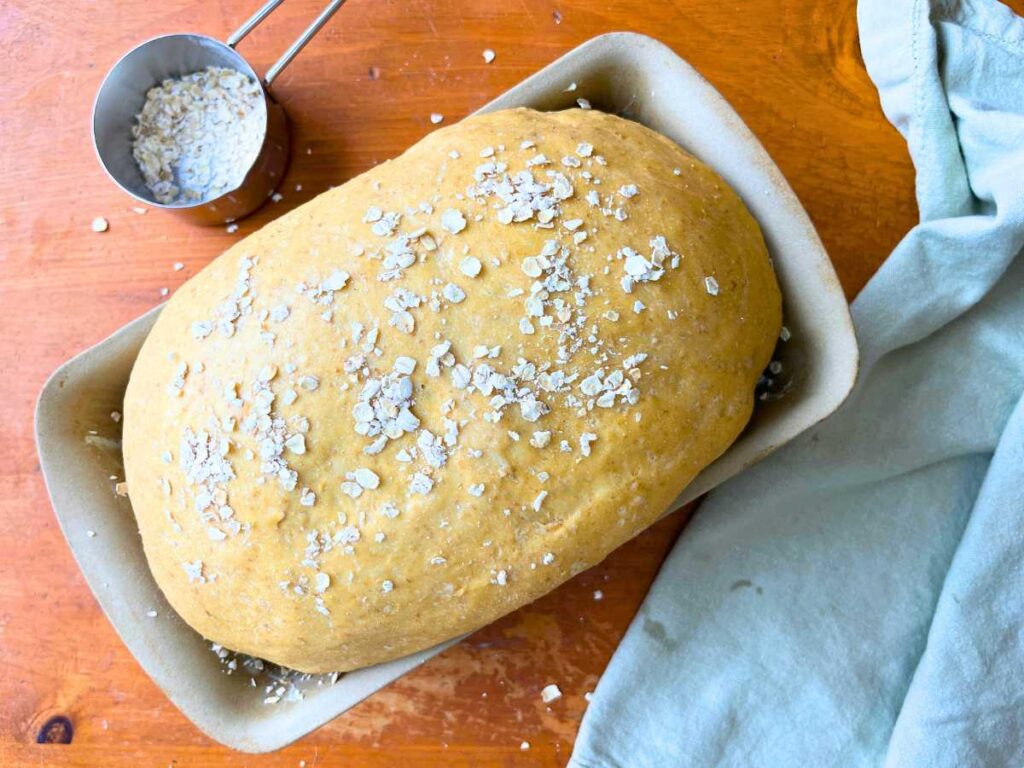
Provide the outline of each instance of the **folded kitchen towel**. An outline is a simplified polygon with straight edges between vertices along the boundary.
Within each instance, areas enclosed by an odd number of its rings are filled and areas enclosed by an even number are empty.
[[[848,402],[831,418],[750,471],[712,492],[678,542],[594,693],[569,764],[577,768],[708,766],[874,766],[909,767],[1024,766],[1024,255],[1024,21],[993,0],[861,0],[858,14],[863,55],[887,117],[905,137],[916,168],[920,223],[907,235],[852,305],[862,352],[862,372]]]

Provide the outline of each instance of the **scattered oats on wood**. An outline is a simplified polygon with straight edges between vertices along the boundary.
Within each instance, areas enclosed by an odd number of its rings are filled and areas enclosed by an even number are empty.
[[[545,704],[550,703],[562,697],[562,692],[556,684],[548,684],[541,690],[541,699]]]
[[[109,227],[107,220],[103,217],[95,217],[91,223],[91,228],[93,232],[100,233],[107,231]]]
[[[439,124],[444,121],[444,116],[439,113],[431,113],[430,118],[430,122],[435,125]]]
[[[495,52],[491,49],[485,49],[482,53],[483,58],[485,63],[489,64],[494,61],[496,56]]]

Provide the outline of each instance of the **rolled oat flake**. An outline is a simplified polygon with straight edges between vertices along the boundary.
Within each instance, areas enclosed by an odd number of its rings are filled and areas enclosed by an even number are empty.
[[[191,203],[212,199],[239,186],[260,152],[266,125],[266,108],[260,85],[252,79],[234,69],[211,66],[176,79],[168,79],[148,90],[146,101],[132,128],[134,158],[150,191],[160,204]]]

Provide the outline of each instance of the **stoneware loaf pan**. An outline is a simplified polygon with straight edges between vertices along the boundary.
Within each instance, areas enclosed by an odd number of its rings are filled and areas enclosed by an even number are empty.
[[[231,675],[204,640],[175,615],[150,575],[128,499],[115,495],[111,475],[122,478],[119,426],[110,419],[111,411],[119,411],[133,362],[157,315],[158,307],[60,367],[45,384],[36,409],[36,434],[42,469],[59,523],[87,581],[113,626],[146,672],[184,714],[213,739],[244,752],[265,752],[280,748],[330,720],[460,638],[412,656],[331,679],[319,678],[274,686],[264,674],[253,688],[248,672],[240,668]],[[483,112],[522,105],[551,111],[574,106],[581,97],[594,107],[634,119],[673,139],[721,174],[746,202],[764,232],[782,288],[786,324],[792,335],[777,353],[788,375],[785,396],[759,404],[753,420],[738,441],[686,489],[671,509],[693,499],[770,453],[834,411],[850,391],[857,368],[857,348],[843,291],[810,220],[776,166],[730,106],[700,75],[662,43],[637,34],[615,33],[590,40],[484,107]],[[266,705],[265,698],[279,695],[282,700]]]

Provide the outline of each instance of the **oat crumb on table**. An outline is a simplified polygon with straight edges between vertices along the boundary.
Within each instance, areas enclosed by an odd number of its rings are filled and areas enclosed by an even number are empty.
[[[557,684],[548,684],[541,690],[541,699],[546,704],[550,703],[562,697],[562,693]]]

